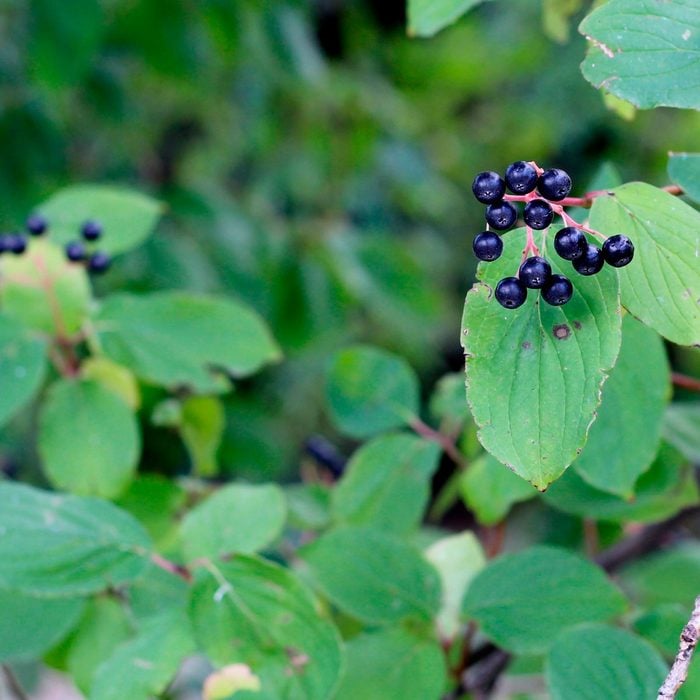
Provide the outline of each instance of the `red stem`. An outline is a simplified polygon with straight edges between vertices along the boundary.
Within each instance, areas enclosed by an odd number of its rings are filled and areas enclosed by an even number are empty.
[[[151,562],[160,568],[174,575],[178,576],[189,583],[192,581],[192,576],[189,570],[184,566],[175,563],[163,557],[156,553],[151,553]]]
[[[672,383],[676,386],[694,392],[700,392],[700,380],[680,373],[674,372],[672,375]]]
[[[451,459],[458,468],[464,470],[467,466],[466,462],[463,456],[459,451],[453,440],[448,436],[432,428],[424,422],[419,417],[414,416],[408,425],[419,435],[424,438],[440,445],[443,450]]]

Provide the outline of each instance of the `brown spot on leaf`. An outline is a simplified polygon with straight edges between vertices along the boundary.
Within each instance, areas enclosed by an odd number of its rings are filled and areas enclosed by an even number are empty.
[[[528,350],[531,349],[532,345],[530,342],[531,341],[525,341],[522,343],[522,347],[524,350]]]
[[[568,324],[558,324],[553,327],[552,332],[554,337],[559,340],[564,340],[569,338],[571,334],[571,330]]]
[[[578,330],[580,330],[582,328],[582,324],[578,321],[574,321],[574,327]]]

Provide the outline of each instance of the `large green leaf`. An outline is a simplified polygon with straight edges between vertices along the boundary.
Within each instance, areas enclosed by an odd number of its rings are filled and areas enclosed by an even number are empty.
[[[479,282],[468,293],[464,310],[462,341],[466,357],[467,393],[482,444],[493,455],[539,489],[544,489],[563,472],[581,451],[600,399],[600,389],[617,356],[621,340],[621,320],[616,272],[608,268],[591,278],[573,274],[574,294],[570,302],[558,308],[542,302],[538,292],[531,292],[525,304],[516,310],[503,309],[495,299],[493,290],[500,279],[516,273],[520,262],[525,233],[522,228],[503,235],[504,253],[497,262],[480,264],[478,271]],[[571,268],[551,255],[552,270],[572,276]]]
[[[97,499],[58,495],[20,484],[0,482],[0,587],[51,596],[87,594],[118,586],[136,579],[144,569],[151,544],[145,531],[130,515],[107,502]]]
[[[428,37],[432,36],[445,27],[455,22],[464,14],[486,0],[408,0],[408,33],[412,36]]]
[[[60,244],[79,239],[82,224],[89,219],[99,222],[103,228],[103,234],[98,245],[99,249],[111,253],[119,253],[138,246],[151,234],[163,210],[160,203],[138,192],[99,185],[75,185],[59,191],[39,206],[38,211],[46,217],[49,222],[51,239]]]
[[[660,655],[649,643],[627,631],[600,624],[580,626],[567,631],[558,638],[549,653],[547,661],[547,679],[552,700],[599,700],[603,698],[654,698],[667,672],[667,667]]]
[[[685,402],[683,403],[674,403],[669,406],[666,413],[663,430],[664,438],[678,450],[688,459],[696,464],[700,464],[700,402]]]
[[[183,521],[181,533],[185,555],[188,560],[200,558],[214,558],[233,553],[252,553],[268,545],[280,535],[286,519],[286,505],[283,491],[275,484],[259,485],[231,484],[217,491],[188,513]]]
[[[344,527],[329,532],[298,552],[310,569],[311,577],[322,591],[343,611],[367,623],[390,623],[409,617],[431,619],[438,612],[440,604],[440,582],[436,570],[421,556],[420,552],[396,537],[368,528]]]
[[[145,296],[122,294],[109,296],[96,316],[96,326],[103,351],[113,360],[128,367],[145,381],[173,388],[189,386],[200,392],[214,392],[222,389],[215,373],[225,373],[235,377],[243,377],[280,358],[280,351],[263,321],[251,310],[242,304],[226,299],[180,292],[161,292]]]
[[[354,454],[340,483],[332,492],[332,503],[334,519],[339,523],[374,526],[378,529],[400,533],[408,532],[419,524],[429,498],[430,480],[438,464],[440,449],[436,444],[407,434],[383,435],[366,444]]]
[[[134,475],[140,452],[140,431],[133,411],[119,396],[95,381],[61,379],[52,385],[42,406],[39,426],[38,445],[46,475],[55,486],[79,495],[91,495],[113,498],[123,492]]]
[[[609,0],[586,17],[578,29],[593,43],[581,67],[584,77],[595,85],[641,108],[664,106],[687,108],[700,108],[700,83],[697,79],[700,44],[700,8],[696,0]]]
[[[46,373],[46,345],[44,341],[30,333],[23,325],[5,315],[0,315],[0,377],[2,377],[2,391],[0,391],[0,425],[6,422],[33,397],[41,385]]]
[[[285,700],[322,700],[331,697],[341,672],[342,654],[338,633],[332,624],[319,616],[313,597],[292,572],[277,565],[255,557],[238,555],[229,561],[198,572],[191,596],[190,610],[198,643],[217,666],[240,661],[247,664],[261,678],[263,698]]]
[[[679,185],[687,195],[697,202],[700,202],[700,153],[669,153],[668,171],[669,176],[673,182]]]
[[[591,226],[607,235],[622,233],[630,237],[635,246],[635,257],[629,265],[619,270],[622,303],[631,313],[672,342],[685,345],[700,345],[700,258],[697,254],[700,228],[700,213],[677,197],[645,183],[636,182],[627,184],[613,190],[611,195],[596,197],[591,212]]]
[[[598,489],[631,499],[638,476],[650,467],[658,451],[665,407],[670,397],[669,368],[663,343],[656,332],[627,315],[623,322],[623,341],[618,359],[603,390],[603,396],[596,421],[591,428],[588,441],[581,456],[574,462],[574,469],[589,483]]]
[[[625,600],[621,593],[607,578],[601,569],[566,550],[542,546],[537,546],[515,554],[502,556],[491,563],[477,575],[470,585],[464,600],[464,613],[479,623],[485,635],[507,650],[527,654],[541,653],[548,650],[556,637],[562,630],[583,622],[605,620],[625,610]]]

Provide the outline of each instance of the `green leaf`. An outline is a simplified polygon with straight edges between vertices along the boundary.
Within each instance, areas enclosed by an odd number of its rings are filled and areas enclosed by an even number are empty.
[[[436,626],[441,639],[453,640],[460,630],[462,601],[469,584],[476,574],[484,567],[486,560],[481,545],[473,533],[465,532],[439,539],[428,548],[425,553],[427,560],[437,569],[441,580],[442,600],[440,610],[436,619]]]
[[[195,652],[195,646],[189,621],[185,615],[170,613],[153,618],[144,624],[137,637],[123,644],[97,669],[91,689],[90,700],[149,700],[155,695],[160,695],[171,681],[185,657]]]
[[[186,559],[190,561],[201,558],[214,558],[233,553],[252,553],[261,549],[279,537],[286,519],[286,504],[282,490],[275,484],[258,485],[232,484],[218,490],[188,513],[183,520],[181,532]]]
[[[583,76],[596,87],[601,87],[643,109],[665,106],[687,108],[700,108],[700,84],[697,80],[697,55],[700,48],[700,15],[696,0],[682,0],[678,2],[666,2],[662,0],[644,0],[641,6],[639,0],[610,0],[587,16],[578,29],[592,44],[582,67]]]
[[[58,495],[20,484],[0,483],[0,568],[0,587],[18,589],[22,592],[48,596],[85,595],[131,582],[143,572],[151,544],[145,531],[131,516],[107,502],[97,499]]]
[[[97,221],[103,226],[103,234],[99,244],[99,249],[114,254],[129,250],[141,244],[153,231],[163,211],[162,204],[151,198],[134,191],[99,185],[76,185],[61,190],[52,196],[38,207],[38,211],[49,220],[51,239],[56,243],[63,245],[78,238],[81,226],[88,218]]]
[[[0,425],[4,424],[31,400],[42,384],[46,373],[46,343],[32,334],[21,324],[6,316],[0,314],[0,375],[3,379],[0,395]]]
[[[53,384],[48,392],[40,414],[38,444],[45,472],[53,485],[79,495],[93,495],[112,498],[123,492],[134,476],[140,452],[140,433],[134,413],[119,396],[95,381],[60,379]]]
[[[0,609],[3,613],[0,617],[0,661],[4,662],[21,659],[36,659],[66,636],[69,631],[77,624],[85,606],[83,598],[65,598],[49,599],[14,590],[0,589]]]
[[[225,418],[223,405],[218,398],[210,396],[193,396],[186,399],[182,404],[180,432],[192,460],[194,473],[199,476],[210,477],[218,474],[219,469],[216,458],[216,454],[219,447],[225,426]]]
[[[340,687],[334,700],[433,700],[439,700],[443,693],[447,679],[444,657],[439,645],[433,640],[420,637],[408,630],[401,628],[389,628],[359,635],[346,642],[347,667]]]
[[[700,464],[700,402],[688,402],[686,403],[674,403],[668,406],[666,413],[663,430],[664,438],[684,455],[687,459],[696,464]]]
[[[320,483],[304,483],[284,486],[284,491],[288,509],[288,520],[290,526],[298,529],[323,530],[329,526],[331,519],[331,489]]]
[[[677,184],[683,189],[684,193],[695,201],[700,203],[700,153],[669,153],[668,171],[669,176],[673,182]]]
[[[636,632],[656,646],[665,656],[672,658],[676,655],[679,645],[679,635],[687,623],[689,614],[683,606],[678,604],[660,604],[643,613],[633,621],[633,626]]]
[[[584,452],[574,464],[574,469],[589,483],[596,488],[628,499],[632,497],[635,483],[640,475],[650,467],[658,451],[665,407],[670,397],[670,376],[666,354],[662,341],[656,332],[627,315],[623,322],[623,341],[618,359],[603,389],[603,396],[597,419],[591,428]]]
[[[419,389],[418,380],[412,369],[402,358],[376,348],[363,346],[355,346],[336,353],[332,360],[327,377],[326,395],[331,416],[336,425],[344,432],[354,437],[365,438],[409,423],[419,410]]]
[[[94,380],[121,397],[128,406],[135,411],[140,407],[141,401],[140,391],[138,383],[132,372],[128,369],[101,356],[91,356],[81,363],[81,376],[86,379]]]
[[[575,276],[575,291],[570,302],[558,308],[542,302],[537,292],[530,293],[526,303],[516,310],[503,309],[495,299],[493,290],[500,279],[512,275],[520,263],[525,232],[519,228],[504,235],[504,253],[498,261],[479,264],[477,275],[480,281],[468,292],[464,310],[462,340],[466,357],[467,393],[481,444],[500,461],[541,490],[561,475],[582,449],[600,399],[600,389],[617,356],[621,340],[621,322],[616,271],[606,268],[592,277]],[[561,267],[562,261],[551,257],[553,271],[570,276],[570,267]]]
[[[442,29],[455,22],[463,15],[474,7],[480,4],[486,0],[408,0],[408,36],[431,37]]]
[[[577,627],[567,631],[559,637],[550,651],[547,661],[547,679],[552,700],[599,700],[603,698],[651,698],[655,696],[667,673],[666,664],[653,647],[641,638],[626,631],[605,625],[596,624]]]
[[[700,225],[700,213],[678,198],[649,184],[636,182],[624,185],[614,190],[611,196],[596,197],[591,212],[591,226],[607,235],[622,233],[630,237],[635,246],[635,258],[629,265],[619,270],[623,305],[635,316],[669,340],[682,345],[700,344],[700,258],[696,255]]]
[[[430,413],[437,419],[446,423],[449,432],[457,430],[470,419],[469,407],[466,401],[466,392],[464,376],[462,372],[448,374],[442,377],[437,383],[430,399]]]
[[[216,392],[222,388],[216,374],[225,373],[234,377],[244,377],[258,371],[263,365],[280,359],[280,351],[265,325],[258,315],[242,304],[226,299],[179,292],[162,292],[144,296],[123,294],[113,295],[105,301],[96,318],[99,340],[106,355],[116,362],[127,366],[144,381],[172,388],[189,386],[201,393]]]
[[[140,578],[131,584],[129,588],[129,601],[131,612],[139,622],[163,615],[166,612],[173,612],[186,610],[189,601],[190,587],[184,579],[149,562]]]
[[[345,527],[331,531],[300,550],[299,555],[309,568],[312,579],[331,601],[345,612],[367,623],[389,623],[412,617],[429,620],[439,611],[441,592],[438,574],[417,550],[396,537],[368,528]]]
[[[460,494],[466,505],[474,514],[480,524],[488,526],[501,522],[514,504],[534,498],[538,493],[531,485],[515,474],[491,455],[484,454],[470,464],[467,470],[461,475],[459,485]]]
[[[484,634],[506,650],[524,654],[544,653],[548,650],[560,632],[582,622],[605,620],[624,611],[625,599],[617,588],[610,582],[601,569],[568,551],[544,546],[537,546],[518,553],[499,557],[482,570],[471,583],[464,600],[464,613],[479,623]]]
[[[403,434],[379,436],[356,451],[349,463],[344,476],[332,493],[333,517],[339,524],[366,525],[389,532],[406,533],[417,527],[421,519],[430,495],[430,480],[438,465],[440,450],[438,445],[414,436]]]
[[[544,32],[552,39],[561,43],[565,42],[569,39],[571,18],[581,9],[584,0],[543,0],[542,12],[543,26]]]
[[[332,696],[341,671],[342,655],[338,633],[332,624],[318,615],[314,599],[306,588],[291,571],[258,558],[241,555],[208,570],[198,570],[192,592],[190,609],[196,637],[200,646],[217,666],[239,661],[248,664],[254,673],[260,677],[265,698],[322,700]]]

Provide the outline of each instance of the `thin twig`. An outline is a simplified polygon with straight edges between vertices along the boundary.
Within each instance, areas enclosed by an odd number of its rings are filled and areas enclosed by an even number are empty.
[[[700,379],[688,376],[674,371],[671,376],[672,378],[672,383],[676,386],[694,392],[700,392]]]
[[[670,700],[674,698],[687,678],[690,663],[700,635],[700,595],[695,600],[694,609],[688,622],[682,630],[680,637],[679,651],[667,676],[659,691],[657,700]]]
[[[30,700],[29,695],[24,690],[9,665],[3,663],[2,668],[8,688],[15,697],[19,700]]]
[[[152,553],[150,558],[152,563],[162,569],[185,580],[188,583],[192,581],[192,573],[185,567],[175,563],[155,553]]]
[[[467,465],[466,461],[458,449],[454,441],[448,436],[432,428],[424,422],[419,417],[414,416],[408,425],[420,436],[441,446],[443,450],[460,470],[466,469]]]

